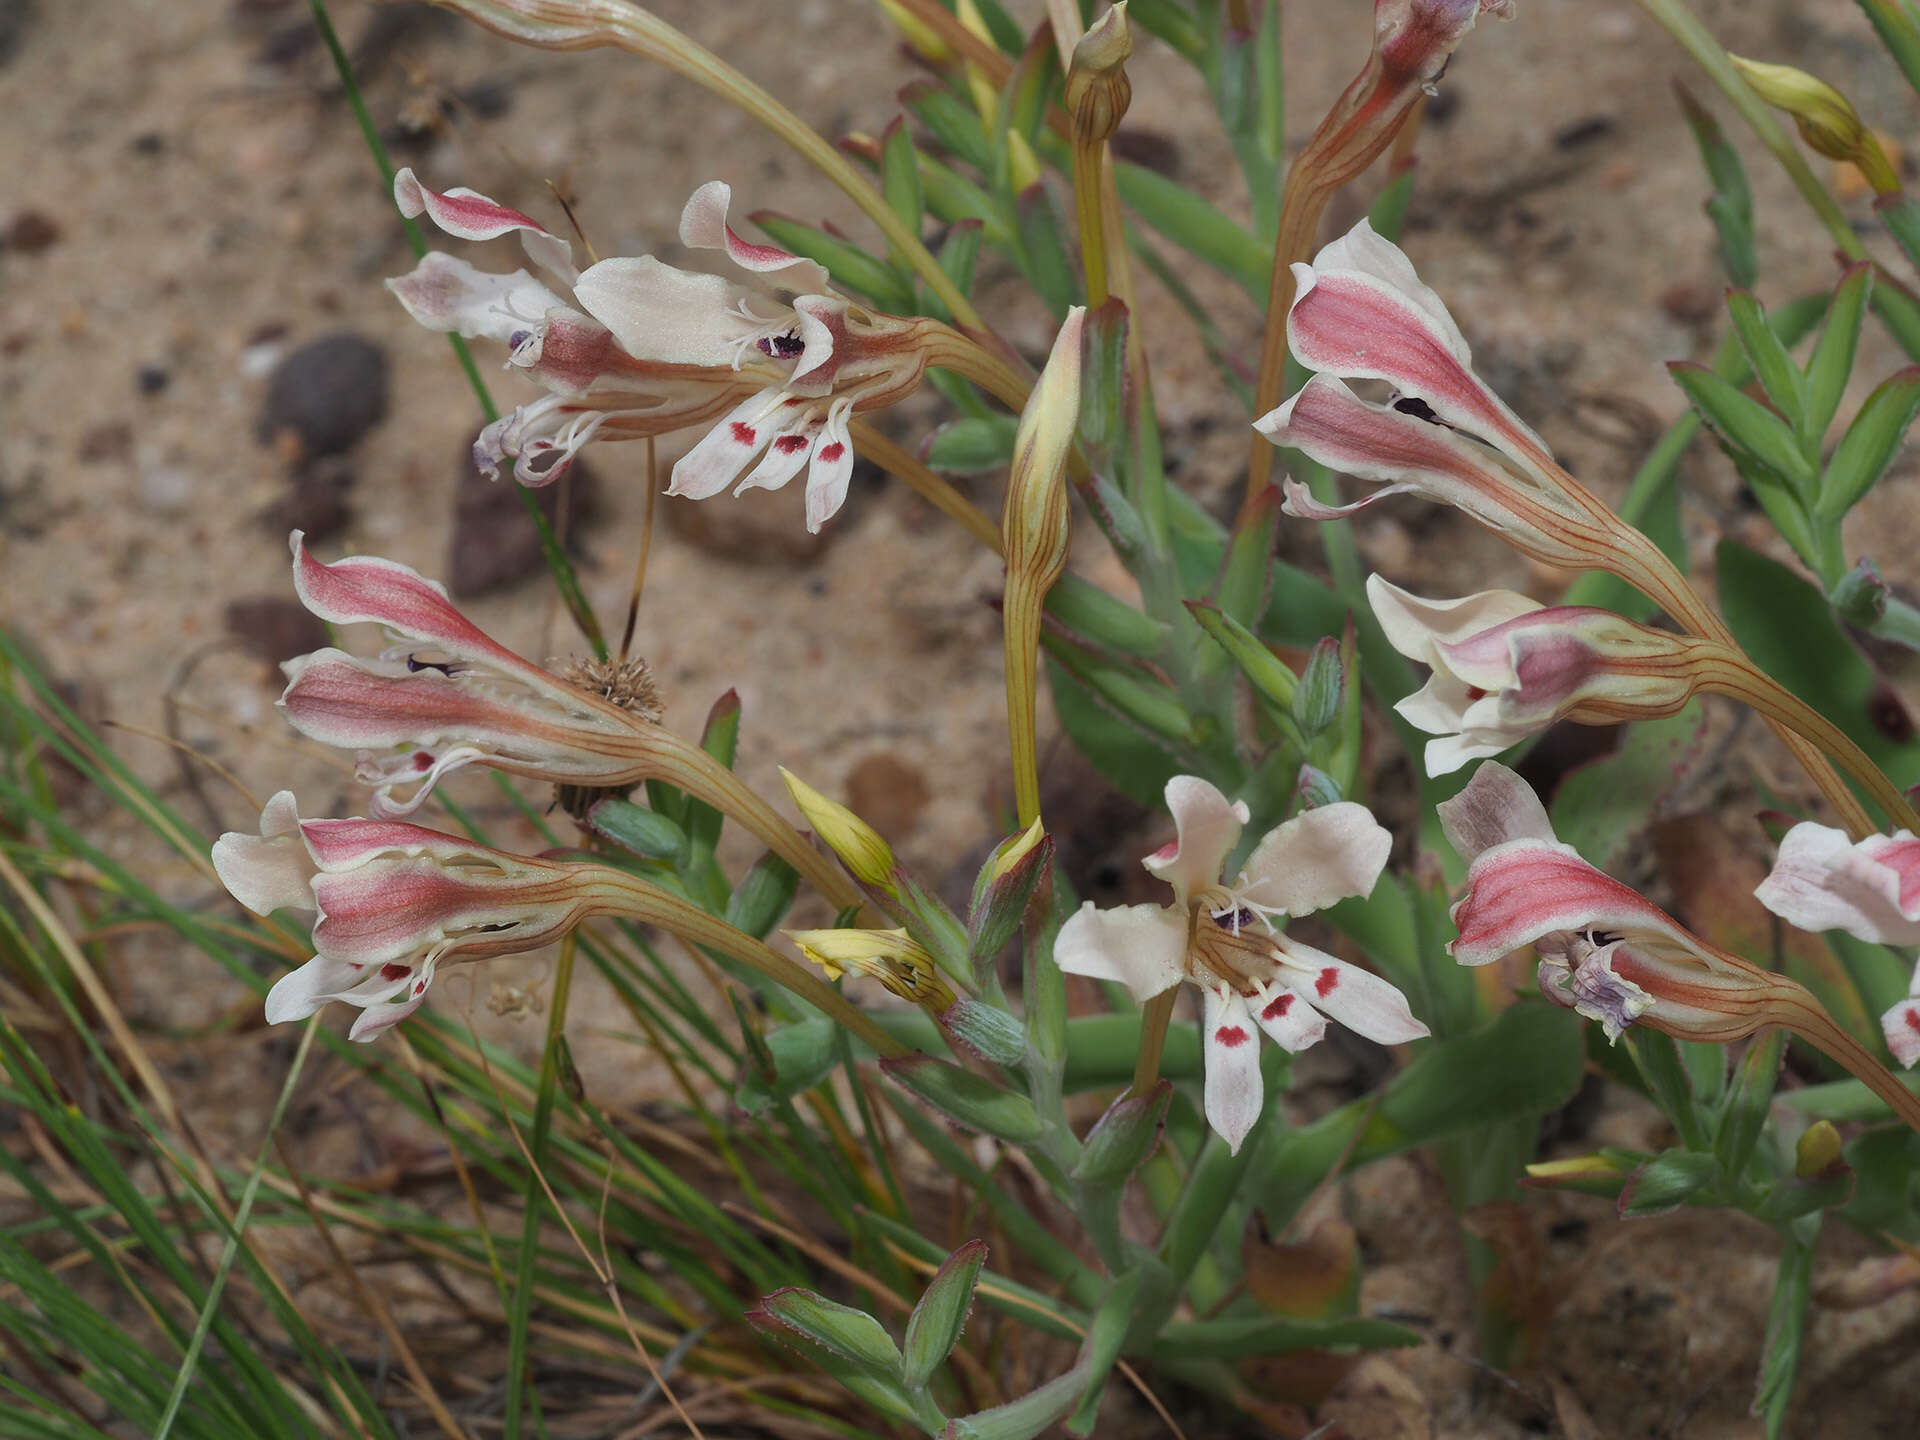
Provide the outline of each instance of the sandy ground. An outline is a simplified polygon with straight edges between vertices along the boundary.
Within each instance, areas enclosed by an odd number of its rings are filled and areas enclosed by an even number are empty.
[[[128,727],[121,753],[196,814],[161,732],[174,693],[177,732],[259,795],[290,785],[312,813],[347,813],[360,799],[340,761],[297,742],[275,716],[276,675],[225,637],[229,601],[290,595],[284,532],[261,514],[289,491],[287,458],[255,439],[268,365],[307,339],[352,330],[386,351],[389,412],[346,456],[352,519],[321,551],[379,553],[442,574],[475,403],[441,339],[414,327],[378,283],[410,265],[393,210],[317,50],[295,38],[304,7],[267,0],[42,0],[0,72],[0,472],[0,612],[101,715]],[[1720,289],[1698,163],[1667,88],[1682,58],[1623,0],[1522,0],[1520,20],[1476,32],[1444,82],[1450,113],[1425,136],[1408,248],[1469,333],[1481,365],[1583,478],[1617,495],[1647,439],[1684,408],[1658,362],[1707,353]],[[738,533],[715,540],[666,524],[654,548],[638,640],[666,687],[669,723],[690,731],[729,687],[745,702],[741,771],[770,794],[782,763],[833,794],[864,785],[906,859],[938,878],[991,833],[1005,782],[994,563],[907,494],[863,482],[820,545],[794,559],[801,496],[712,501]],[[763,133],[689,84],[616,54],[539,55],[427,16],[362,51],[374,116],[430,185],[467,184],[566,228],[547,183],[563,187],[599,254],[674,253],[680,204],[699,182],[726,178],[741,204],[857,226],[842,203]],[[1567,1259],[1575,1278],[1549,1361],[1608,1435],[1739,1436],[1764,1314],[1770,1239],[1712,1216],[1621,1227],[1593,1207]],[[769,86],[828,136],[882,129],[906,74],[891,35],[857,0],[664,0],[657,9]],[[1432,1182],[1405,1164],[1359,1182],[1357,1222],[1410,1291],[1392,1302],[1456,1319],[1455,1340],[1409,1362],[1429,1428],[1354,1430],[1354,1434],[1538,1434],[1546,1418],[1461,1361],[1457,1256],[1396,1254],[1398,1232],[1440,1226]],[[1848,0],[1713,0],[1697,8],[1733,47],[1845,76],[1858,103],[1896,138],[1912,134],[1915,105]],[[1154,291],[1143,305],[1168,443],[1182,481],[1212,502],[1233,498],[1245,466],[1245,434],[1171,303]],[[1808,1413],[1806,1435],[1871,1436],[1920,1400],[1920,1366],[1872,1363],[1910,1344],[1920,1312],[1904,1300],[1869,1327],[1817,1326],[1807,1392],[1844,1406],[1845,1422]],[[1371,512],[1360,533],[1367,558],[1409,587],[1445,594],[1502,582],[1551,595],[1553,582],[1468,525],[1405,502]],[[1133,127],[1171,141],[1177,176],[1235,214],[1245,206],[1198,81],[1150,42],[1136,62]],[[601,512],[585,536],[583,580],[600,615],[617,628],[637,547],[645,478],[638,446],[592,451]],[[1301,139],[1362,57],[1366,4],[1289,5],[1289,136]],[[1761,217],[1762,297],[1773,303],[1832,283],[1830,247],[1765,155],[1745,144]],[[207,1022],[236,998],[169,952],[131,952],[122,970],[135,1014],[181,1026]],[[536,581],[476,601],[470,612],[496,635],[534,657],[566,652],[565,622]],[[1726,528],[1759,542],[1724,465],[1698,449],[1688,468],[1688,533],[1703,564]],[[1857,535],[1897,580],[1920,580],[1905,473],[1856,518]],[[625,1037],[595,1039],[580,1017],[582,1069],[598,1095],[643,1095],[659,1080]],[[1045,318],[990,272],[985,305],[1019,348],[1045,351]],[[1197,276],[1232,342],[1256,354],[1258,321],[1223,280]],[[249,801],[208,779],[207,822],[243,826]],[[340,0],[335,15],[350,43],[367,34],[373,7]],[[183,899],[205,896],[197,875],[181,864],[155,871]],[[898,416],[901,436],[917,439],[939,414],[927,400]],[[538,1031],[480,1014],[480,1023],[532,1052]],[[1898,364],[1877,341],[1858,367],[1868,385]],[[111,839],[152,871],[163,864],[133,836]],[[503,270],[520,261],[504,241],[474,258]],[[497,967],[501,984],[539,976],[534,960]],[[1303,561],[1315,553],[1305,526],[1282,543]],[[1075,562],[1109,575],[1090,545]]]

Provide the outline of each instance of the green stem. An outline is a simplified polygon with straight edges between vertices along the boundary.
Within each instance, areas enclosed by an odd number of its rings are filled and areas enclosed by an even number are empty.
[[[544,561],[576,626],[601,661],[610,654],[604,635],[580,585],[575,568],[531,489],[514,485],[520,501],[536,530]],[[353,75],[351,63],[330,20],[325,0],[308,0],[314,19],[331,57],[366,144],[391,194],[395,171]],[[451,332],[446,336],[489,424],[500,416],[465,339]],[[429,247],[416,220],[402,216],[401,223],[415,257],[424,257]]]
[[[1920,609],[1889,593],[1884,613],[1869,629],[1877,637],[1895,642],[1913,650],[1920,651]]]

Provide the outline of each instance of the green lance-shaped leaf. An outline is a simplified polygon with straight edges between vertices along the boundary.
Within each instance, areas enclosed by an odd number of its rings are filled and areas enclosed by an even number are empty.
[[[1831,424],[1852,371],[1861,327],[1872,289],[1873,273],[1871,264],[1863,262],[1850,267],[1835,290],[1827,311],[1824,326],[1806,365],[1806,404],[1802,433],[1817,441]]]
[[[762,1073],[758,1065],[749,1070],[734,1094],[735,1103],[748,1115],[761,1115],[777,1103],[806,1092],[826,1080],[842,1060],[838,1026],[832,1021],[818,1016],[763,1033],[758,1048],[771,1068],[771,1076]],[[742,1031],[751,1034],[747,1016],[742,1016]]]
[[[1765,1032],[1750,1045],[1722,1099],[1714,1136],[1714,1152],[1725,1175],[1737,1179],[1745,1170],[1766,1121],[1785,1045],[1785,1032],[1776,1029]]]
[[[1630,1177],[1619,1198],[1618,1211],[1622,1218],[1635,1218],[1664,1213],[1678,1207],[1714,1183],[1719,1175],[1719,1164],[1713,1155],[1684,1150],[1669,1150],[1646,1162]]]
[[[1167,744],[1150,738],[1140,728],[1121,719],[1091,688],[1076,678],[1066,667],[1050,657],[1047,667],[1049,688],[1058,720],[1075,745],[1108,781],[1141,804],[1150,806],[1159,803],[1166,780],[1184,769]]]
[[[1045,1129],[1044,1121],[1030,1099],[952,1064],[924,1054],[881,1061],[883,1072],[951,1120],[966,1127],[1011,1143],[1026,1144],[1038,1139]]]
[[[677,869],[684,863],[689,852],[689,839],[681,827],[659,812],[623,799],[610,797],[597,802],[587,814],[587,825],[598,835],[645,859],[664,861]]]
[[[1058,216],[1044,183],[1034,182],[1015,197],[1016,226],[1024,273],[1057,317],[1064,317],[1077,298],[1078,286],[1064,243]]]
[[[1259,1355],[1273,1355],[1302,1350],[1347,1347],[1370,1349],[1414,1346],[1425,1342],[1419,1331],[1371,1318],[1318,1321],[1288,1315],[1238,1317],[1170,1325],[1162,1333],[1154,1352],[1170,1360],[1186,1359],[1224,1361]]]
[[[904,117],[896,116],[882,133],[880,166],[883,192],[891,208],[917,235],[924,215],[925,199],[918,159],[912,138],[905,125]]]
[[[1014,417],[996,414],[992,416],[964,418],[947,423],[934,432],[926,446],[923,457],[930,468],[941,474],[972,475],[1000,470],[1010,465],[1017,421]]]
[[[1798,1369],[1809,1307],[1814,1241],[1818,1233],[1818,1220],[1810,1217],[1789,1227],[1783,1234],[1783,1243],[1768,1320],[1765,1341],[1753,1411],[1763,1420],[1769,1440],[1781,1434]]]
[[[1293,672],[1257,635],[1215,606],[1202,601],[1188,601],[1187,608],[1203,631],[1226,651],[1250,684],[1261,711],[1304,751],[1307,738],[1299,732],[1292,710],[1300,682]]]
[[[1870,298],[1871,309],[1886,329],[1911,359],[1920,361],[1920,298],[1883,269],[1876,266],[1874,290]]]
[[[1920,265],[1920,202],[1903,191],[1879,197],[1875,207],[1876,212],[1890,235],[1900,247],[1911,264]]]
[[[1264,303],[1271,272],[1271,256],[1247,230],[1222,211],[1183,186],[1147,168],[1127,162],[1114,163],[1116,189],[1125,205],[1167,240],[1236,281],[1250,297]]]
[[[1194,722],[1177,692],[1142,668],[1102,656],[1049,630],[1041,636],[1048,654],[1117,714],[1154,738],[1179,744],[1195,742]]]
[[[901,1352],[884,1327],[866,1312],[834,1302],[800,1287],[786,1287],[765,1296],[757,1310],[748,1312],[748,1319],[760,1329],[777,1335],[783,1330],[801,1336],[878,1378],[899,1379],[902,1362]]]
[[[771,852],[765,852],[728,896],[724,917],[731,926],[763,940],[785,916],[791,906],[799,886],[799,874],[786,860]]]
[[[1678,82],[1674,89],[1698,146],[1713,192],[1704,209],[1716,227],[1720,261],[1732,284],[1751,288],[1757,277],[1752,191],[1737,150],[1728,142],[1716,119]]]
[[[1780,417],[1707,368],[1694,362],[1672,362],[1668,371],[1707,423],[1724,442],[1748,454],[1779,476],[1798,494],[1812,496],[1819,478],[1813,465],[1801,449],[1792,428]]]
[[[1845,432],[1828,465],[1814,513],[1824,518],[1836,519],[1846,514],[1883,476],[1920,407],[1920,366],[1910,366],[1895,373],[1875,389]]]
[[[849,242],[797,220],[762,210],[748,217],[777,244],[794,253],[812,259],[825,266],[837,287],[863,295],[883,310],[895,313],[910,313],[914,306],[910,280],[886,261],[871,255]]]
[[[951,1420],[941,1433],[941,1440],[1032,1440],[1073,1409],[1085,1385],[1086,1367],[1082,1364],[1021,1397],[996,1408]]]
[[[975,1239],[955,1250],[932,1277],[906,1324],[902,1380],[912,1390],[924,1388],[958,1341],[972,1305],[976,1283],[989,1251],[984,1241]]]
[[[1751,291],[1738,289],[1728,292],[1727,303],[1735,331],[1757,378],[1771,403],[1797,433],[1803,430],[1806,382],[1797,366],[1769,324],[1764,310]]]
[[[1045,608],[1047,616],[1094,645],[1141,658],[1149,658],[1160,655],[1170,633],[1170,626],[1082,578],[1065,572],[1048,592]]]
[[[1075,1181],[1089,1186],[1118,1187],[1124,1183],[1158,1144],[1172,1095],[1172,1082],[1162,1078],[1144,1096],[1128,1090],[1115,1101],[1088,1132],[1070,1176]]]
[[[1283,494],[1278,486],[1265,486],[1241,511],[1230,534],[1225,561],[1213,597],[1220,610],[1244,627],[1256,624],[1266,604],[1269,575]]]
[[[993,144],[976,109],[952,90],[936,81],[924,78],[910,83],[898,92],[898,100],[920,120],[940,146],[978,172],[989,173],[993,163]]]

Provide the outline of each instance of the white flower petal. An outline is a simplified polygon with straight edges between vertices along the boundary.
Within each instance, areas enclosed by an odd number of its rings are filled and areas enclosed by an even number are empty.
[[[276,793],[263,808],[259,835],[226,832],[213,844],[210,856],[218,877],[234,898],[256,914],[267,915],[280,908],[313,909],[312,880],[317,871],[300,835],[295,799],[289,790]]]
[[[1287,967],[1298,975],[1298,990],[1315,1008],[1356,1033],[1382,1044],[1399,1044],[1430,1035],[1428,1027],[1413,1016],[1406,998],[1398,989],[1380,977],[1286,936],[1277,942]]]
[[[1344,801],[1304,812],[1285,822],[1262,838],[1234,887],[1260,906],[1280,909],[1292,917],[1311,913],[1347,897],[1369,895],[1386,863],[1392,844],[1391,836],[1362,805]]]
[[[1551,822],[1539,798],[1519,775],[1502,764],[1484,764],[1461,793],[1437,806],[1444,833],[1462,860],[1470,864],[1487,849],[1516,840],[1534,840],[1556,844]],[[1446,773],[1434,767],[1429,753],[1430,774]]]
[[[1277,983],[1263,988],[1261,993],[1249,1001],[1249,1007],[1261,1028],[1284,1049],[1290,1052],[1298,1052],[1311,1047],[1324,1036],[1326,1019],[1314,1008],[1305,996],[1287,985]]]
[[[1904,831],[1892,837],[1872,836],[1854,845],[1843,831],[1808,822],[1794,826],[1782,842],[1773,870],[1754,893],[1768,909],[1800,928],[1816,932],[1837,929],[1864,940],[1891,945],[1920,945],[1920,843]]]
[[[1143,904],[1102,910],[1089,901],[1063,924],[1054,944],[1055,962],[1063,972],[1124,983],[1137,1001],[1145,1001],[1177,984],[1185,975],[1187,928],[1184,914],[1164,907]]]
[[[681,270],[648,256],[612,258],[598,262],[580,275],[574,292],[582,308],[610,330],[623,349],[637,358],[665,363],[717,367],[734,365],[742,338],[756,327],[736,314],[738,305],[750,293],[720,277]]]
[[[1910,1067],[1920,1060],[1920,1002],[1910,998],[1901,1002],[1888,1011],[1882,1018],[1883,1033],[1894,1057],[1902,1066]]]
[[[825,430],[812,453],[806,492],[808,530],[814,534],[841,508],[848,492],[855,456],[846,426],[848,407],[843,403],[836,403],[829,414]]]
[[[731,486],[776,431],[772,422],[786,398],[780,390],[771,388],[756,393],[713,427],[673,468],[667,494],[699,499],[708,498]]]
[[[1263,1096],[1257,1029],[1242,997],[1210,986],[1203,990],[1204,1005],[1203,1038],[1205,1059],[1204,1108],[1210,1126],[1228,1143],[1235,1154],[1262,1112]]]
[[[270,1025],[306,1019],[345,990],[358,983],[367,972],[368,967],[317,955],[280,978],[270,990],[264,1004],[265,1019]]]
[[[1243,802],[1230,802],[1219,789],[1200,777],[1182,775],[1169,778],[1165,788],[1166,805],[1176,825],[1176,840],[1143,860],[1146,870],[1175,887],[1178,908],[1185,909],[1193,892],[1218,883],[1226,857],[1237,845],[1250,812]]]

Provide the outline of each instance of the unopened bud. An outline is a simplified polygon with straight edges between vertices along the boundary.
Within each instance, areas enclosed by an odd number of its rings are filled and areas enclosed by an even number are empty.
[[[1022,413],[1013,448],[1011,474],[1003,514],[1003,531],[1010,582],[1022,579],[1043,593],[1064,569],[1070,519],[1064,478],[1079,416],[1082,367],[1081,344],[1085,307],[1072,307],[1062,323],[1046,365]]]
[[[1120,0],[1092,27],[1086,31],[1074,48],[1066,79],[1066,103],[1078,140],[1103,142],[1113,134],[1131,103],[1131,84],[1124,67],[1134,48],[1126,15],[1126,0]]]
[[[892,894],[896,888],[894,878],[895,861],[890,847],[880,835],[850,810],[830,800],[783,767],[780,772],[794,801],[813,829],[860,882]]]
[[[1803,1132],[1796,1143],[1795,1154],[1795,1175],[1802,1179],[1818,1178],[1832,1171],[1843,1162],[1842,1140],[1835,1126],[1830,1121],[1822,1120],[1816,1122]]]
[[[1836,583],[1829,596],[1829,601],[1836,613],[1847,622],[1862,628],[1871,628],[1885,616],[1888,600],[1888,587],[1873,561],[1864,557]]]
[[[1900,187],[1885,154],[1847,98],[1831,86],[1797,67],[1752,61],[1738,56],[1728,57],[1763,100],[1791,115],[1805,144],[1827,158],[1854,163],[1878,194],[1889,194]]]

